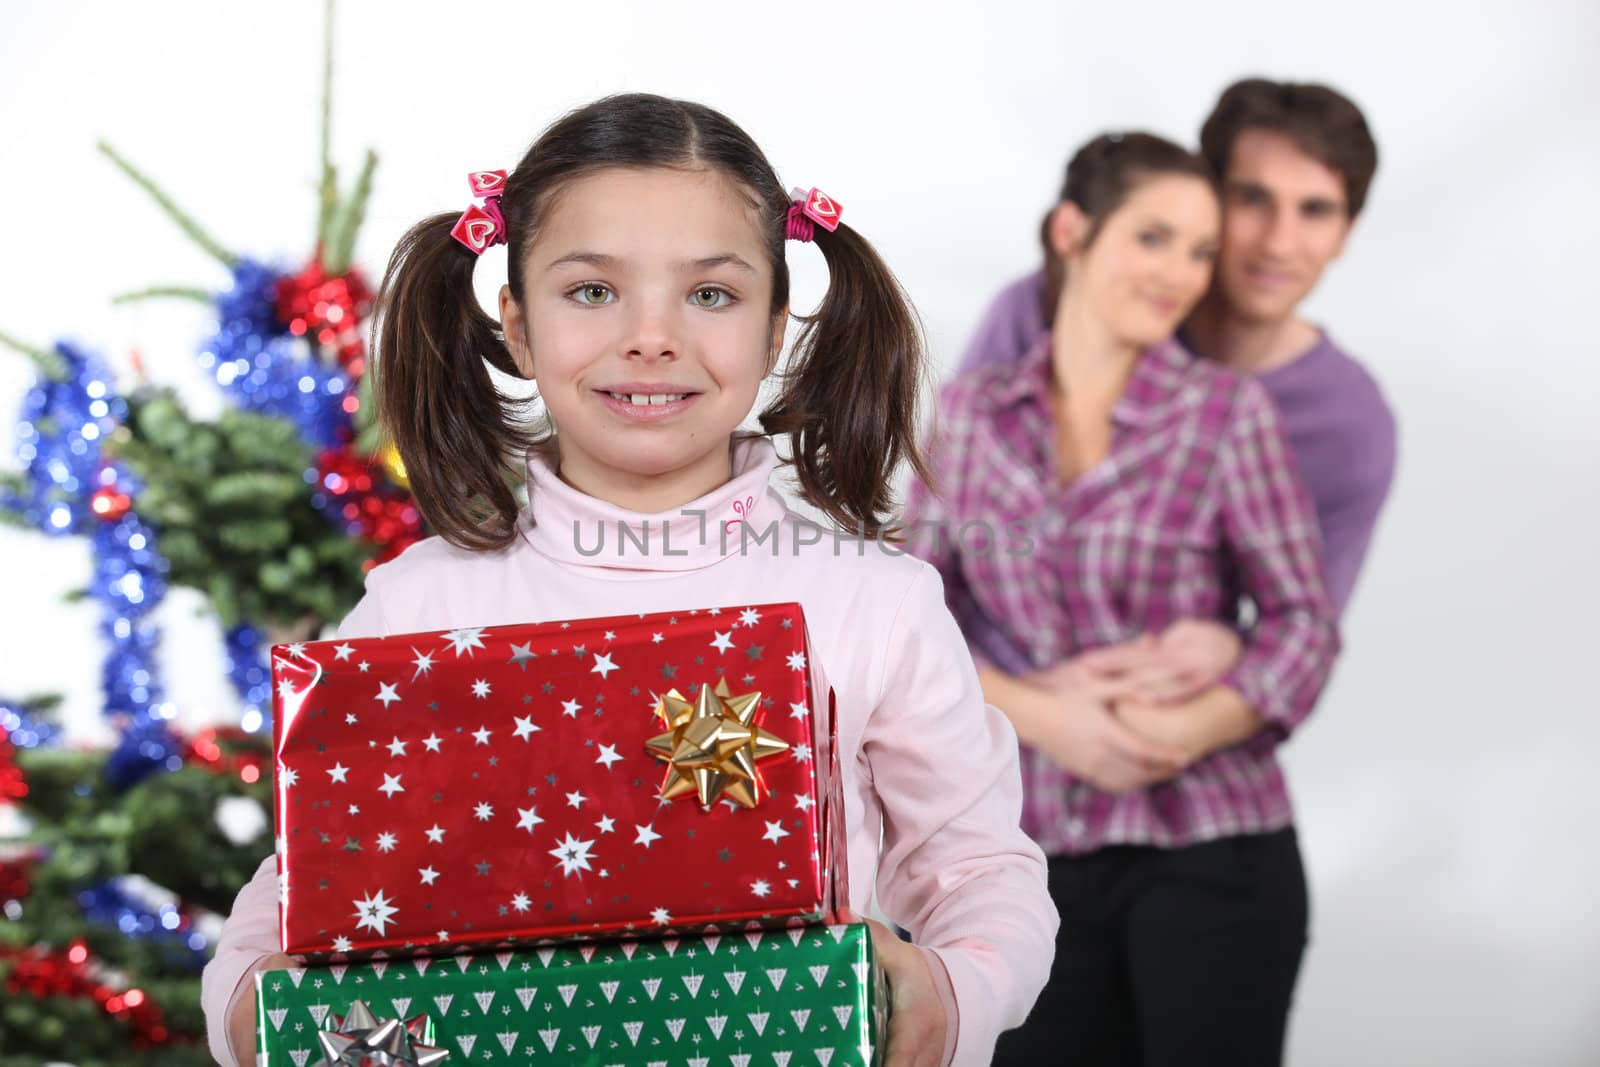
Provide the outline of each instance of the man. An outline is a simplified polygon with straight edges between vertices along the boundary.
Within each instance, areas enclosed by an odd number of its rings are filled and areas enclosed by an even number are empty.
[[[1179,334],[1190,349],[1258,378],[1279,407],[1303,481],[1313,500],[1323,537],[1328,590],[1341,613],[1351,596],[1394,474],[1396,423],[1372,376],[1323,329],[1301,316],[1300,307],[1341,251],[1363,206],[1377,163],[1377,149],[1360,110],[1348,98],[1326,86],[1246,79],[1227,88],[1200,131],[1200,150],[1220,177],[1224,210],[1221,247],[1210,291]],[[1017,359],[1049,328],[1045,309],[1052,304],[1042,270],[1007,287],[989,310],[963,359],[960,370]]]

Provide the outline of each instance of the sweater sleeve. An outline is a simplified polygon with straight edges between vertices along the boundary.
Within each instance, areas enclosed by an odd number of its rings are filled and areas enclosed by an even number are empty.
[[[1323,535],[1328,590],[1336,609],[1342,616],[1350,600],[1373,537],[1378,518],[1388,496],[1394,478],[1397,453],[1397,430],[1394,417],[1374,388],[1371,415],[1361,423],[1362,432],[1349,434],[1336,488],[1320,505],[1319,520]]]
[[[1042,303],[1044,275],[1041,270],[1013,282],[999,293],[983,316],[958,365],[958,373],[966,373],[980,368],[1017,363],[1049,328],[1044,319]]]
[[[1324,583],[1320,535],[1311,501],[1300,481],[1278,413],[1266,391],[1252,380],[1242,384],[1219,460],[1220,515],[1227,548],[1237,567],[1243,593],[1255,603],[1259,617],[1247,637],[1241,659],[1221,683],[1234,689],[1272,727],[1286,737],[1310,712],[1328,678],[1339,647],[1336,617]]]
[[[884,913],[908,929],[917,945],[937,958],[956,1010],[956,1027],[946,1060],[959,1065],[989,1064],[998,1034],[1023,1022],[1049,975],[1058,918],[1046,888],[1044,855],[1020,828],[1022,794],[1016,737],[1004,715],[984,702],[973,665],[932,568],[921,567],[901,603],[887,638],[887,657],[877,704],[868,722],[862,745],[883,813],[883,843],[876,888]]]
[[[208,1045],[215,1061],[223,1067],[235,1067],[240,1052],[230,1046],[228,1021],[239,999],[253,994],[253,976],[265,959],[280,952],[277,857],[271,855],[263,860],[251,880],[241,889],[226,920],[213,957],[202,973],[201,1003],[206,1023]],[[387,633],[377,595],[370,589],[337,630],[340,638],[379,636]]]

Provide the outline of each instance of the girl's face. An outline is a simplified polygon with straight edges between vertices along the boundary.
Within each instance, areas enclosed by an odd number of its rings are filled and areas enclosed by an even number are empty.
[[[1055,228],[1067,268],[1061,307],[1069,313],[1089,314],[1116,342],[1141,349],[1169,338],[1208,288],[1219,239],[1220,209],[1216,195],[1204,181],[1187,175],[1164,175],[1141,180],[1122,205],[1107,217],[1087,249],[1072,234],[1087,231],[1087,221],[1074,204],[1062,205],[1066,215]]]
[[[729,438],[754,405],[758,388],[781,346],[785,316],[771,313],[772,277],[756,209],[740,188],[716,170],[609,168],[576,180],[559,192],[524,261],[525,296],[520,308],[505,288],[499,301],[508,344],[523,374],[533,378],[557,430],[562,478],[586,492],[639,511],[665,511],[713,489],[729,478]]]

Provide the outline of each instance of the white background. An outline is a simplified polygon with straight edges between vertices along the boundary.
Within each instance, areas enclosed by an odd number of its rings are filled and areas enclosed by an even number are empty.
[[[400,231],[426,213],[466,206],[465,171],[511,165],[542,126],[567,108],[608,91],[651,89],[724,108],[762,143],[788,183],[824,187],[899,272],[924,316],[936,360],[949,369],[990,294],[1035,263],[1034,233],[1071,147],[1105,127],[1146,128],[1191,142],[1217,91],[1242,73],[1331,81],[1366,107],[1383,151],[1374,193],[1348,250],[1310,307],[1378,376],[1401,421],[1401,472],[1347,625],[1347,651],[1321,709],[1288,754],[1314,892],[1314,936],[1291,1032],[1292,1064],[1580,1065],[1600,1063],[1600,885],[1596,604],[1600,599],[1600,361],[1588,314],[1597,285],[1597,10],[1593,3],[1076,3],[960,5],[538,4],[483,1],[468,5],[347,3],[340,9],[334,152],[348,182],[369,144],[383,156],[359,261],[376,272]],[[146,167],[229,248],[291,264],[309,252],[314,219],[321,4],[21,4],[0,5],[0,328],[42,344],[64,335],[97,347],[123,367],[137,346],[154,376],[215,411],[217,400],[191,359],[204,312],[180,303],[111,309],[113,293],[163,282],[221,286],[224,272],[190,244],[92,148],[104,136]],[[85,543],[0,530],[0,693],[63,690],[78,737],[99,729],[93,608],[54,603],[88,572]],[[237,716],[218,668],[219,640],[190,597],[173,594],[163,610],[167,682],[187,721]],[[28,370],[0,354],[0,440],[7,441]],[[821,292],[816,252],[799,250],[800,300]]]

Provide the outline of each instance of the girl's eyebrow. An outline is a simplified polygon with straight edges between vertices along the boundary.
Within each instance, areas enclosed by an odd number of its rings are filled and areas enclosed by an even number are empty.
[[[614,268],[619,262],[618,258],[601,253],[584,251],[576,251],[558,258],[546,265],[545,269],[549,270],[569,264],[579,264],[593,266],[605,269]]]
[[[713,269],[717,267],[728,266],[752,274],[757,273],[755,269],[748,261],[734,253],[724,253],[702,258],[691,261],[683,261],[678,264],[679,269],[688,269],[697,271]]]
[[[734,253],[728,252],[691,260],[684,260],[674,264],[678,271],[701,271],[727,266],[751,274],[757,273],[756,269],[744,258]],[[559,257],[545,266],[546,271],[573,264],[590,266],[605,270],[616,269],[622,261],[617,257],[602,253],[589,251],[575,251]]]

